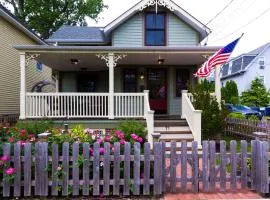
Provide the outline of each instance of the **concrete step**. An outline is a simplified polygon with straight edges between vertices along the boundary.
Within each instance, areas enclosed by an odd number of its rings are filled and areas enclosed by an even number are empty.
[[[175,132],[179,133],[184,132],[191,132],[190,128],[187,126],[172,126],[174,127],[168,126],[170,127],[156,127],[154,128],[154,132],[160,133],[164,133],[164,135],[167,131],[168,133]]]
[[[172,140],[170,141],[175,140],[192,140],[194,139],[192,134],[161,134],[160,139],[163,140]]]
[[[156,127],[175,126],[188,126],[187,122],[185,121],[187,120],[154,120],[154,126]]]

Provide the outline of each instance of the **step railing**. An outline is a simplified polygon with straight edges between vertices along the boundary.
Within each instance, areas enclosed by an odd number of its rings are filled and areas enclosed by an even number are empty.
[[[201,115],[202,111],[200,110],[195,110],[195,109],[192,103],[193,102],[193,98],[192,94],[188,93],[188,91],[187,90],[183,90],[182,93],[182,118],[186,120],[188,124],[194,138],[194,141],[197,141],[199,147],[201,147]]]
[[[149,90],[145,90],[144,93],[144,106],[145,104],[144,109],[145,109],[144,112],[144,117],[146,120],[147,127],[148,133],[148,141],[151,145],[151,149],[153,146],[153,138],[152,134],[154,134],[154,112],[155,111],[151,110],[149,100]]]

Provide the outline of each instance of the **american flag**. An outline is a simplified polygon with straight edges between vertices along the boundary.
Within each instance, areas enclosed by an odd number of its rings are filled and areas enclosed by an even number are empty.
[[[241,39],[242,35],[241,37],[235,40],[226,46],[222,48],[219,50],[204,63],[201,68],[199,68],[197,72],[194,75],[197,77],[205,77],[209,76],[213,68],[218,65],[222,65],[226,63],[234,49],[240,39]]]

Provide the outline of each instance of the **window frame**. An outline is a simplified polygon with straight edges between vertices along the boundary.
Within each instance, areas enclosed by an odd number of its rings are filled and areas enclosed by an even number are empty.
[[[160,29],[162,28],[147,28],[147,15],[150,14],[155,14],[155,12],[146,12],[144,18],[144,45],[147,46],[166,46],[167,44],[167,17],[166,12],[160,12],[156,14],[162,14],[164,17],[164,28]],[[154,44],[156,45],[153,45],[147,44],[147,32],[149,31],[163,31],[164,40],[164,44],[160,45]]]

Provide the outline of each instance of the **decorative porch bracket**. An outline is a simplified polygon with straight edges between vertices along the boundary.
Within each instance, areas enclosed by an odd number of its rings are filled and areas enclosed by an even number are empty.
[[[25,52],[21,52],[20,55],[20,119],[26,119],[26,68],[29,64],[31,60],[35,59],[41,54],[31,54],[27,53],[27,55]]]
[[[144,5],[139,8],[140,12],[141,11],[148,7],[153,6],[155,5],[156,9],[156,14],[158,11],[158,6],[160,6],[167,7],[169,10],[174,11],[174,9],[172,3],[168,0],[148,0]]]
[[[118,66],[117,65],[117,62],[121,59],[125,58],[128,55],[124,54],[119,54],[110,53],[106,54],[97,54],[96,56],[101,59],[105,61],[107,66],[108,68],[109,66],[109,106],[108,104],[109,110],[109,119],[114,119],[114,67]]]

